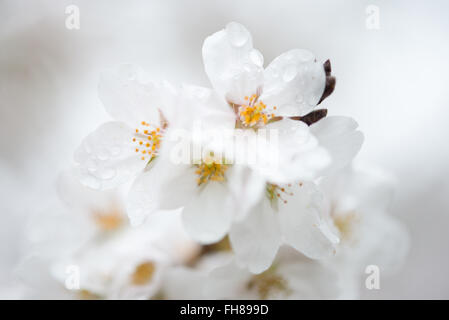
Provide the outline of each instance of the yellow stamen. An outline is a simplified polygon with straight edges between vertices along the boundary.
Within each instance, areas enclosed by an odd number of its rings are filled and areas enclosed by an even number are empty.
[[[110,212],[106,212],[108,213],[100,212],[94,212],[94,219],[97,224],[102,230],[106,231],[110,231],[115,230],[121,226],[123,222],[123,217],[120,213],[119,211],[114,211]]]
[[[284,292],[288,294],[290,291],[284,278],[277,274],[276,274],[274,266],[264,272],[260,274],[254,275],[248,283],[246,287],[250,290],[256,289],[260,299],[265,299],[269,298],[270,294],[271,294],[277,291],[280,292]]]
[[[141,130],[135,129],[136,134],[132,139],[133,143],[134,142],[139,144],[137,145],[142,147],[142,154],[148,154],[151,160],[155,156],[156,156],[162,140],[163,135],[163,131],[160,127],[156,127],[150,126],[150,124],[144,121],[139,124],[146,127],[150,127],[153,129],[147,129],[145,128]],[[141,157],[142,161],[146,159],[145,157]],[[140,151],[137,147],[136,152]]]
[[[155,265],[151,262],[146,262],[137,266],[133,274],[132,273],[132,278],[131,280],[132,284],[137,285],[137,286],[144,285],[150,282],[153,277],[156,268]]]
[[[224,164],[217,162],[213,161],[211,162],[203,162],[197,166],[195,172],[198,176],[197,181],[198,186],[202,185],[210,181],[216,181],[220,182],[225,180],[225,173],[229,166],[229,165]]]

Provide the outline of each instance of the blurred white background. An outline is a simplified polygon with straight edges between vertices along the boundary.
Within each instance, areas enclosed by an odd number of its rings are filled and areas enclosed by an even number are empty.
[[[330,58],[337,81],[335,93],[322,104],[332,114],[347,115],[356,118],[367,139],[357,160],[380,165],[397,176],[398,186],[391,212],[405,223],[411,234],[411,251],[402,272],[394,276],[381,279],[381,290],[363,291],[363,298],[449,298],[449,147],[449,94],[447,89],[449,69],[449,1],[356,0],[336,1],[329,0],[311,1],[286,0],[228,1],[173,0],[147,1],[104,1],[0,0],[0,237],[0,292],[14,292],[13,267],[21,253],[21,239],[27,215],[44,208],[54,200],[53,183],[59,171],[70,164],[73,151],[81,140],[107,117],[97,96],[97,82],[99,74],[103,69],[127,62],[139,64],[155,79],[210,85],[202,67],[201,48],[204,37],[224,27],[228,21],[239,21],[252,32],[255,46],[265,55],[265,65],[282,52],[297,47],[312,50],[321,61]],[[65,7],[72,3],[80,8],[80,30],[68,30],[65,26]],[[379,10],[379,30],[372,30],[366,27],[368,5],[376,5]]]

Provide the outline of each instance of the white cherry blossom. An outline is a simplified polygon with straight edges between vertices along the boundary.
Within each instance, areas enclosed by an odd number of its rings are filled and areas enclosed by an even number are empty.
[[[202,256],[194,267],[173,267],[166,273],[171,278],[164,280],[163,295],[170,299],[226,299],[334,299],[340,296],[339,275],[335,270],[323,264],[319,261],[310,259],[291,249],[283,247],[278,254],[271,268],[260,274],[253,274],[246,269],[238,266],[232,253],[220,252]]]
[[[226,25],[226,28],[213,34],[206,39],[203,46],[203,58],[206,72],[214,88],[225,97],[227,101],[235,105],[239,114],[243,116],[245,125],[254,125],[260,120],[265,123],[272,115],[279,116],[301,116],[312,110],[320,101],[326,85],[326,75],[322,64],[318,62],[313,54],[307,50],[295,49],[282,54],[271,62],[265,70],[263,66],[264,62],[263,55],[253,47],[251,34],[242,24],[231,22]],[[255,120],[247,116],[255,115],[261,113]]]
[[[141,69],[132,65],[123,65],[115,70],[105,72],[101,77],[98,90],[100,98],[106,110],[115,120],[103,124],[85,138],[75,153],[75,158],[77,173],[82,183],[94,189],[110,189],[128,181],[144,170],[148,162],[156,156],[169,122],[175,111],[175,104],[176,94],[175,89],[166,83],[154,83],[149,81]]]
[[[365,166],[354,164],[322,180],[319,187],[324,190],[331,221],[333,226],[341,240],[337,248],[337,255],[327,261],[328,265],[336,268],[343,277],[341,283],[344,298],[357,298],[359,293],[365,269],[369,265],[377,265],[380,269],[381,277],[398,271],[405,260],[409,247],[409,238],[407,230],[396,218],[388,214],[390,204],[392,200],[395,182],[391,175],[375,167]]]

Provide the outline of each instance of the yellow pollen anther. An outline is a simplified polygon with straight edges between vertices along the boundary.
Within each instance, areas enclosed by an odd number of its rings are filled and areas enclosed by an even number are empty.
[[[249,101],[244,104],[239,106],[238,113],[239,119],[241,123],[244,127],[256,127],[267,124],[270,118],[272,118],[275,116],[273,113],[269,114],[267,112],[267,106],[263,101],[259,100],[257,95],[253,94],[249,99]],[[245,97],[245,100],[248,100],[248,97]]]
[[[266,187],[266,194],[269,200],[275,203],[279,200],[286,204],[288,202],[286,198],[286,196],[292,196],[295,194],[292,192],[287,190],[283,187],[279,187],[278,185],[268,183]]]
[[[275,267],[272,267],[261,274],[253,275],[251,279],[247,284],[247,288],[250,290],[255,290],[258,294],[260,299],[267,299],[272,294],[276,292],[288,294],[290,293],[290,290],[285,279],[281,276],[276,273]]]
[[[136,134],[132,139],[133,142],[138,143],[138,146],[149,148],[147,150],[143,150],[141,154],[147,154],[150,156],[150,160],[156,155],[161,143],[163,135],[163,130],[159,127],[152,126],[148,123],[143,120],[140,124],[143,126],[153,128],[149,129],[144,128],[141,130],[135,129]],[[142,161],[146,159],[145,157],[141,157]],[[139,152],[138,147],[134,151]]]
[[[155,265],[151,262],[146,262],[137,266],[132,276],[131,282],[135,285],[144,285],[150,282],[153,277],[154,273],[156,269]]]
[[[116,210],[111,211],[113,212],[100,212],[98,211],[93,213],[94,219],[95,221],[100,228],[104,231],[110,231],[115,230],[122,225],[123,221],[123,218],[120,212]]]
[[[210,181],[225,181],[225,173],[230,165],[220,163],[220,162],[213,160],[210,161],[204,161],[200,164],[196,166],[195,172],[198,176],[197,181],[198,186],[206,183]]]

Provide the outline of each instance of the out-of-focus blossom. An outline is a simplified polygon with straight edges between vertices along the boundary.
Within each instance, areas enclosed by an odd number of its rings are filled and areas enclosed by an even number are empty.
[[[272,266],[261,274],[253,274],[246,269],[239,267],[236,263],[232,253],[214,253],[203,257],[195,268],[178,267],[170,270],[170,280],[165,283],[164,291],[170,299],[187,299],[191,297],[198,299],[330,299],[339,297],[339,277],[335,270],[322,264],[318,261],[310,259],[295,251],[284,246],[279,252]]]
[[[178,212],[162,212],[160,216],[154,216],[139,227],[130,227],[125,213],[120,195],[116,192],[98,191],[83,186],[70,174],[65,174],[60,179],[59,188],[62,198],[70,208],[53,208],[41,215],[36,215],[29,225],[29,253],[22,263],[18,273],[36,290],[42,289],[36,281],[41,273],[48,275],[47,285],[53,281],[59,283],[59,290],[66,286],[65,294],[80,298],[127,299],[144,299],[154,297],[158,292],[162,275],[167,267],[187,262],[198,253],[198,246],[187,236],[183,230]],[[67,287],[69,279],[78,283],[74,288]],[[41,272],[46,268],[47,272]]]
[[[358,298],[358,291],[361,277],[367,266],[372,265],[379,267],[382,276],[399,270],[405,259],[409,246],[408,232],[396,218],[388,214],[389,206],[393,196],[394,182],[392,177],[378,168],[362,166],[356,164],[322,180],[319,187],[324,191],[329,212],[329,217],[333,223],[333,227],[341,240],[337,248],[337,255],[327,261],[328,265],[336,268],[342,276],[341,286],[345,289],[342,298]]]

